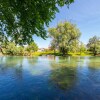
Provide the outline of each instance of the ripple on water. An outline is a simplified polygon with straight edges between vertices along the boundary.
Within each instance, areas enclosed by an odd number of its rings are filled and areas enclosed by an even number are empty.
[[[57,57],[49,56],[46,56],[42,57],[34,57],[30,58],[26,57],[0,57],[0,100],[100,100],[100,57]]]

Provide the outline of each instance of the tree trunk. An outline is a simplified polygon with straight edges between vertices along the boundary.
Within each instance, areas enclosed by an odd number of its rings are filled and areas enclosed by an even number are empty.
[[[63,47],[62,50],[63,56],[65,56],[66,52],[66,51]]]
[[[54,48],[54,55],[56,51],[55,50]]]
[[[94,56],[96,56],[97,52],[96,53],[96,48],[94,48],[94,52],[93,50]]]
[[[4,54],[4,53],[1,47],[0,49],[1,53]]]

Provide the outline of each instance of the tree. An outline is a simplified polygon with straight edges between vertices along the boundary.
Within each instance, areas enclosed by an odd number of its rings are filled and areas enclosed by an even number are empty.
[[[26,51],[28,51],[30,54],[30,56],[32,52],[36,52],[38,49],[38,47],[36,43],[34,42],[31,43],[27,46]]]
[[[24,46],[18,46],[17,49],[17,55],[22,55],[23,57],[24,53],[24,50],[25,52]]]
[[[70,43],[70,47],[69,51],[74,53],[78,52],[80,48],[79,47],[79,41],[77,40],[73,40],[71,44]]]
[[[54,55],[55,53],[57,48],[56,41],[54,40],[52,40],[50,45],[50,49],[53,50],[54,50]]]
[[[50,21],[55,18],[55,13],[60,11],[59,10],[58,7],[62,7],[62,6],[71,4],[75,0],[0,0],[0,36],[3,35],[4,35],[11,38],[16,42],[14,43],[19,43],[24,44],[32,42],[33,40],[32,36],[35,34],[45,39],[46,37],[46,33],[45,26],[48,26]]]
[[[84,43],[80,42],[79,48],[80,52],[80,54],[85,52],[86,50],[86,45],[85,47]]]
[[[15,43],[13,42],[9,42],[5,49],[4,50],[6,54],[13,55],[17,55],[17,48]]]
[[[29,46],[28,44],[26,50],[24,46],[16,45],[15,42],[10,42],[12,41],[4,42],[6,41],[2,42],[1,42],[0,46],[1,44],[0,48],[0,52],[1,50],[2,54],[13,55],[20,55],[21,56],[31,54],[33,52],[37,51],[38,49],[38,47],[36,43],[34,42],[30,43]]]
[[[95,55],[94,56],[100,53],[100,37],[94,36],[95,37],[90,38],[88,43],[87,46],[90,51],[93,51],[91,52]]]
[[[76,26],[77,25],[75,25],[71,23],[66,21],[67,22],[61,23],[60,23],[56,26],[58,27],[51,28],[48,30],[51,38],[52,38],[54,42],[54,39],[56,44],[57,42],[56,46],[57,46],[59,50],[63,55],[68,54],[68,52],[70,49],[70,47],[73,41],[78,40],[78,38],[79,38],[81,34],[79,30]]]

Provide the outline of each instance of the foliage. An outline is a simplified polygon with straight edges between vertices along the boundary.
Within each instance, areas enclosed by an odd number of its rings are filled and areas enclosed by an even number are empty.
[[[76,25],[73,24],[69,22],[63,22],[65,23],[60,23],[56,26],[58,27],[51,28],[48,30],[50,34],[50,36],[54,42],[56,46],[59,50],[62,54],[63,53],[64,56],[67,52],[68,54],[68,50],[69,51],[71,46],[73,42],[74,41],[78,40],[81,34],[79,30],[76,26]]]
[[[58,7],[63,7],[61,6],[67,5],[67,6],[71,3],[75,1],[73,0],[0,0],[0,37],[2,34],[3,38],[6,37],[8,38],[9,37],[13,40],[14,40],[15,43],[24,44],[28,43],[33,42],[33,40],[32,35],[37,34],[35,35],[39,36],[43,38],[46,38],[46,33],[45,26],[48,26],[50,21],[53,19],[54,19],[55,15],[56,12],[60,12],[59,11]]]
[[[65,57],[67,58],[60,58],[60,61],[53,63],[51,61],[50,65],[51,64],[52,71],[50,76],[50,80],[51,84],[53,84],[60,88],[60,89],[65,90],[66,90],[72,87],[76,79],[76,70],[75,66],[77,65],[77,58],[71,59],[70,57],[71,61],[70,63],[69,58]],[[67,61],[68,59],[68,63]]]
[[[80,54],[86,52],[87,50],[86,49],[86,45],[85,47],[84,43],[81,42],[79,46]]]
[[[17,49],[17,48],[14,42],[9,42],[7,45],[5,50],[6,54],[16,55]]]
[[[56,52],[57,44],[54,38],[51,42],[50,47],[51,50],[54,50],[54,54]]]
[[[79,41],[77,40],[76,40],[72,41],[72,43],[70,45],[70,47],[69,52],[70,52],[74,53],[79,52]]]
[[[3,51],[3,54],[10,55],[18,55],[22,56],[25,55],[29,55],[34,52],[38,50],[38,47],[36,43],[35,42],[29,43],[31,44],[26,46],[28,47],[26,48],[23,46],[16,45],[14,42],[7,42],[6,44],[4,43],[1,44],[2,46],[1,50]]]
[[[98,54],[100,54],[100,37],[95,36],[91,38],[90,38],[88,43],[87,46],[90,51],[93,51],[91,52],[95,55],[94,56]]]
[[[30,52],[34,52],[38,50],[38,47],[36,43],[34,42],[31,43],[27,46],[26,51]]]
[[[24,46],[18,46],[17,49],[17,55],[24,55],[25,50]]]

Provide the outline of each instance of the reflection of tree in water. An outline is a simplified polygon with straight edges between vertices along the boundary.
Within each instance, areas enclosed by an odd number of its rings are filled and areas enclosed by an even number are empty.
[[[76,65],[77,67],[77,62],[71,63],[65,62],[67,63],[63,63],[59,62],[61,63],[51,63],[52,70],[50,78],[51,83],[54,84],[61,89],[64,90],[71,88],[75,83],[76,79],[76,67],[77,69]]]
[[[2,57],[2,59],[0,59],[0,64],[1,62],[0,67],[0,69],[2,73],[4,73],[8,71],[8,69],[12,69],[11,70],[14,76],[15,75],[18,79],[22,79],[22,75],[23,67],[22,62],[23,64],[23,57]]]
[[[19,79],[21,80],[23,77],[23,68],[22,61],[15,69],[15,76]]]
[[[51,74],[51,80],[55,85],[56,83],[56,87],[57,85],[60,89],[65,90],[69,88],[73,85],[74,85],[76,77],[76,73],[75,70],[70,69],[66,67],[67,68],[56,69],[58,70],[53,70]]]
[[[50,60],[56,60],[56,56],[54,55],[47,55],[47,58]]]
[[[89,60],[88,67],[94,69],[100,69],[100,57],[90,57]]]
[[[10,56],[12,57],[8,56],[10,57],[4,57],[3,56],[2,61],[0,61],[2,65],[4,65],[6,67],[14,67],[19,64],[23,61],[23,57],[16,57]]]
[[[29,64],[33,66],[34,65],[37,63],[38,59],[38,57],[28,57],[27,60]]]
[[[38,57],[28,57],[27,59],[29,66],[29,72],[33,75],[37,75],[41,73],[41,71],[37,68],[39,67],[34,65],[41,63],[39,62],[38,61]]]

